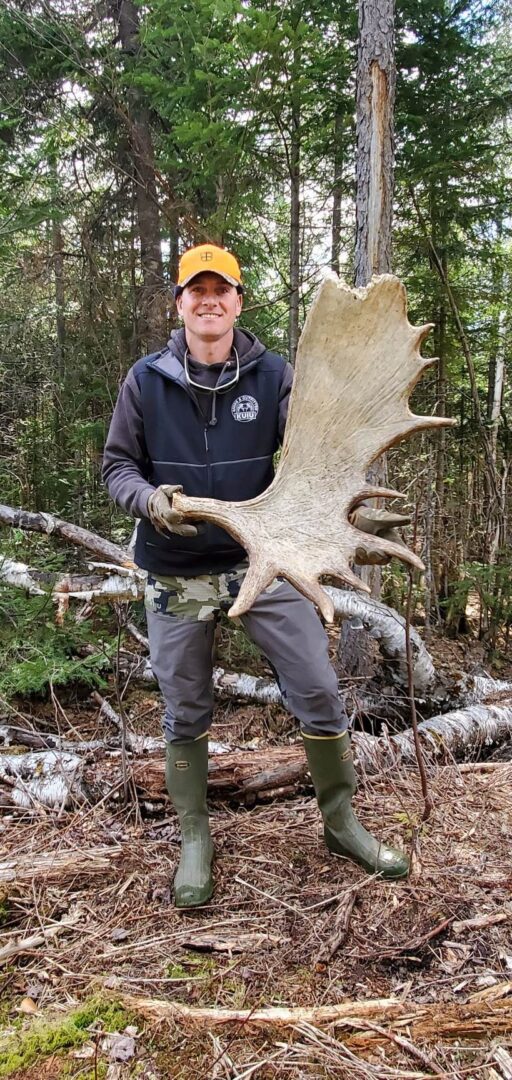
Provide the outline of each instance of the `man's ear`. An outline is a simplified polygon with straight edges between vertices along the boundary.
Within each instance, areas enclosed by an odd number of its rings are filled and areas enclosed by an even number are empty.
[[[182,313],[182,293],[181,293],[175,298],[176,308],[179,316],[181,317]]]
[[[243,304],[243,294],[239,293],[237,295],[237,304],[236,311],[237,317],[239,316],[242,310]]]

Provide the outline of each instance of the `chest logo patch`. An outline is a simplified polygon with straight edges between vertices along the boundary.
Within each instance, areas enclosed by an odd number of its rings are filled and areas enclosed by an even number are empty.
[[[249,395],[242,395],[235,400],[231,407],[231,412],[234,419],[239,422],[243,423],[253,421],[257,418],[259,411],[259,404],[253,396]]]

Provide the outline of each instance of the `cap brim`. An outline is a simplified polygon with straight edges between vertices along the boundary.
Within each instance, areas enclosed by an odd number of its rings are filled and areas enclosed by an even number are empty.
[[[241,282],[230,276],[213,268],[206,268],[203,270],[196,271],[177,284],[182,288],[183,288],[191,282],[196,277],[203,273],[213,273],[227,281],[228,283],[237,288],[241,286]]]

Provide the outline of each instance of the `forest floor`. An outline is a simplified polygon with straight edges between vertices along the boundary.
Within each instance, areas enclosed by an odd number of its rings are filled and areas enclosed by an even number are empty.
[[[435,811],[422,823],[422,799],[417,771],[403,767],[395,776],[364,778],[354,804],[364,824],[387,841],[410,849],[414,868],[408,881],[391,884],[369,877],[348,861],[331,856],[323,846],[318,809],[308,789],[285,800],[246,806],[213,802],[212,827],[216,850],[214,899],[204,909],[181,913],[172,906],[171,882],[179,851],[177,822],[171,807],[146,818],[137,806],[83,805],[67,810],[4,811],[0,821],[0,1076],[16,1080],[126,1080],[137,1077],[146,1080],[276,1080],[456,1077],[466,1080],[510,1080],[512,1074],[512,766],[505,748],[485,761],[440,765],[429,773]],[[276,707],[219,705],[212,738],[232,746],[277,744],[294,738],[289,719]],[[57,718],[53,702],[30,705],[32,722],[75,738],[101,736],[97,709],[89,702],[65,702]],[[125,703],[139,733],[159,735],[160,700],[157,692],[130,690]],[[436,660],[449,664],[461,661],[448,643]],[[295,1013],[259,1015],[258,1009],[295,1009]],[[347,1004],[337,1014],[317,1011]]]

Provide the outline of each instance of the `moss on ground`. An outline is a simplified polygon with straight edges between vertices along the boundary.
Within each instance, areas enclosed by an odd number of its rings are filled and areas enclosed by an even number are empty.
[[[95,1024],[100,1026],[101,1031],[110,1032],[122,1032],[125,1027],[134,1022],[134,1017],[118,1004],[96,995],[89,999],[79,1008],[62,1019],[51,1022],[36,1019],[27,1030],[8,1035],[3,1041],[0,1035],[0,1077],[9,1077],[21,1069],[27,1069],[37,1060],[67,1049],[80,1047],[91,1038],[90,1027]]]
[[[10,914],[9,909],[9,897],[7,889],[4,887],[0,887],[0,927],[7,923]]]

